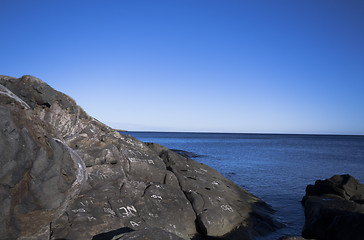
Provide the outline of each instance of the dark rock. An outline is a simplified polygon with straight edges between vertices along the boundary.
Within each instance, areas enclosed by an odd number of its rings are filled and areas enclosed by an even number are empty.
[[[360,184],[356,179],[349,175],[336,175],[331,178],[322,181],[320,180],[316,181],[315,185],[309,185],[306,190],[306,195],[303,199],[302,202],[305,209],[305,223],[302,234],[304,238],[327,239],[363,239],[364,233],[364,205],[362,203],[364,199],[364,185]]]
[[[157,144],[146,144],[137,140],[130,136],[123,135],[89,116],[69,97],[55,90],[37,78],[26,76],[18,79],[0,75],[0,156],[0,212],[0,239],[133,239],[190,239],[197,235],[201,240],[210,237],[218,237],[224,239],[248,238],[254,235],[261,235],[274,230],[279,226],[271,217],[272,209],[256,197],[245,191],[210,167],[193,161]]]
[[[308,185],[306,189],[306,196],[325,196],[338,197],[342,199],[356,201],[360,201],[364,200],[364,185],[359,183],[359,181],[349,175],[335,175],[329,179],[323,180],[317,180],[314,185]]]
[[[107,240],[121,238],[119,237],[123,235],[124,234],[129,232],[133,232],[133,230],[129,228],[122,228],[108,232],[98,234],[93,237],[92,240]]]

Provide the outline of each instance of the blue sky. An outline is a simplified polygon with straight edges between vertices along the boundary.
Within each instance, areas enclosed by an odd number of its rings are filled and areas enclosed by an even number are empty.
[[[219,0],[168,0],[73,1],[63,0],[41,1],[0,0],[0,74],[18,77],[28,74],[38,77],[56,89],[70,95],[91,115],[115,128],[130,130],[240,132],[292,133],[364,134],[364,1],[308,0],[225,1]]]

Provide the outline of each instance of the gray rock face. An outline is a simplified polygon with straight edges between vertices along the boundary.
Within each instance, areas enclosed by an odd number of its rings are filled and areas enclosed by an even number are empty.
[[[27,104],[0,84],[0,130],[0,162],[1,166],[0,173],[0,210],[1,214],[0,223],[0,233],[1,239],[14,239],[19,236],[31,236],[37,238],[49,234],[49,223],[63,213],[68,205],[77,195],[83,182],[86,182],[86,168],[83,162],[76,153],[63,142],[48,134],[42,126],[43,122],[35,117]]]
[[[342,240],[345,239],[363,239],[364,233],[364,185],[359,183],[356,179],[349,175],[336,175],[329,179],[316,181],[315,185],[309,185],[306,189],[306,196],[303,198],[302,203],[305,209],[305,224],[302,235],[306,238]]]
[[[3,214],[0,218],[0,239],[140,239],[190,239],[196,236],[201,239],[209,236],[227,239],[239,239],[262,234],[275,230],[279,225],[271,219],[272,209],[260,200],[221,175],[216,170],[187,158],[156,144],[146,144],[126,135],[123,135],[89,116],[69,97],[55,90],[40,80],[31,76],[25,76],[18,79],[5,76],[0,76],[0,151],[1,156],[0,183],[0,210]]]

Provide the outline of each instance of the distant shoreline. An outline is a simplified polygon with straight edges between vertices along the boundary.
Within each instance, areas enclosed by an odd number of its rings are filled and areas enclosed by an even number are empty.
[[[188,131],[145,131],[125,130],[115,130],[117,131],[127,133],[127,132],[144,133],[169,133],[173,134],[177,133],[196,134],[226,134],[247,135],[271,135],[280,136],[278,135],[287,136],[314,136],[323,137],[327,136],[332,137],[336,136],[343,137],[364,137],[364,135],[356,134],[317,134],[311,133],[313,134],[305,133],[243,133],[223,132],[208,132]]]

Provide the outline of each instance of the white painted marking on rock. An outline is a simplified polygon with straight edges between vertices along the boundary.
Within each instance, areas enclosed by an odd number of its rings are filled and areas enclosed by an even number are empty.
[[[133,206],[128,206],[124,207],[120,207],[119,210],[124,212],[120,213],[124,216],[122,217],[131,217],[136,215],[134,213],[138,212],[137,211],[135,207]]]
[[[152,194],[154,195],[151,195],[152,198],[162,200],[162,197],[158,195]]]
[[[105,208],[103,209],[105,213],[109,213],[111,216],[115,216],[116,215],[115,211],[114,211],[110,208]]]
[[[155,218],[159,217],[158,214],[156,214],[148,213],[148,215]]]
[[[88,219],[89,221],[96,220],[96,218],[92,216],[88,216]]]
[[[86,210],[82,208],[78,209],[71,210],[73,211],[71,212],[78,213],[82,213],[86,212]]]
[[[234,212],[234,211],[230,205],[221,205],[221,208],[225,211],[227,211]]]
[[[139,225],[140,224],[133,221],[130,221],[130,223],[132,226],[133,227],[138,227]]]

